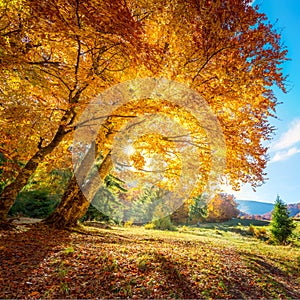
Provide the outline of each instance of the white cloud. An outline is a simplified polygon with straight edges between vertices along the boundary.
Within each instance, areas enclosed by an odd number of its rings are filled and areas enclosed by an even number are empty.
[[[281,135],[279,139],[272,144],[270,148],[269,152],[274,154],[270,162],[271,163],[282,161],[287,159],[295,155],[296,154],[300,153],[300,149],[297,145],[300,141],[300,119],[297,119],[290,123],[289,128],[286,132]]]
[[[253,6],[255,1],[256,0],[252,0],[249,4],[251,6]]]
[[[272,159],[271,159],[270,163],[281,161],[285,160],[294,155],[298,153],[300,153],[300,149],[294,147],[287,150],[281,151],[276,152]]]
[[[281,136],[278,141],[277,141],[271,146],[270,151],[275,152],[273,151],[283,150],[291,147],[300,142],[300,119],[297,119],[291,123],[290,127],[287,132],[281,135]],[[293,148],[288,150],[288,152],[295,154],[292,149],[295,149]],[[277,152],[275,155],[276,156]]]

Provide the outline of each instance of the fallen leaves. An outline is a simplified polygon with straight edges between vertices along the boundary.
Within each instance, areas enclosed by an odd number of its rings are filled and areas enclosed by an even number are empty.
[[[164,233],[140,229],[116,229],[108,230],[100,229],[91,235],[85,235],[52,229],[39,225],[26,225],[27,230],[6,232],[2,234],[0,242],[0,262],[1,266],[0,287],[0,298],[107,298],[180,298],[184,299],[219,298],[300,298],[300,290],[296,283],[296,278],[300,268],[288,264],[282,255],[275,260],[257,252],[250,251],[246,248],[239,249],[216,238],[208,239],[201,236],[175,233]]]

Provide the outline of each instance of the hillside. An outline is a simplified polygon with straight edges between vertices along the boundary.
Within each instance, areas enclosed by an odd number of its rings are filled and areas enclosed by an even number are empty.
[[[143,299],[209,299],[275,299],[300,299],[299,262],[300,250],[298,246],[288,247],[270,245],[249,235],[248,227],[241,226],[232,228],[218,224],[218,230],[212,229],[184,227],[175,232],[168,232],[149,230],[139,227],[126,228],[116,227],[109,229],[95,229],[81,228],[75,232],[50,229],[41,225],[28,224],[18,226],[18,231],[12,232],[0,233],[0,260],[2,264],[0,276],[0,298],[11,299],[35,299],[39,298],[58,299],[74,298],[87,299],[95,298],[110,299],[122,298]]]
[[[248,200],[237,200],[235,201],[239,204],[238,208],[241,212],[251,216],[256,215],[262,216],[265,219],[270,219],[274,204],[270,203],[261,202]],[[288,209],[290,213],[290,216],[294,217],[295,216],[299,213],[300,213],[300,203],[295,203],[297,204],[288,204]]]
[[[241,212],[246,213],[250,215],[262,215],[269,212],[273,210],[274,204],[270,203],[260,202],[248,200],[237,200],[235,201],[239,204],[238,208]]]

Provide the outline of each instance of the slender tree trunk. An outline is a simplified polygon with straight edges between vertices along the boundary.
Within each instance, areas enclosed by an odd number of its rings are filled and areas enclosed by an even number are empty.
[[[18,194],[28,182],[29,179],[36,170],[39,164],[44,160],[45,156],[51,153],[57,146],[62,140],[67,133],[62,125],[60,125],[52,141],[46,146],[42,148],[42,139],[38,145],[38,150],[20,171],[15,180],[10,184],[5,187],[0,196],[0,229],[1,227],[5,228],[5,223],[7,223],[7,215],[15,200]]]
[[[95,157],[89,151],[76,173],[72,178],[65,192],[59,205],[53,213],[43,221],[47,224],[57,228],[68,228],[76,226],[79,219],[84,216],[90,204],[86,197],[86,195],[90,201],[99,189],[99,185],[104,178],[108,175],[112,165],[111,156],[109,152],[97,169],[93,168]],[[87,177],[89,177],[88,181],[84,182]],[[100,173],[95,175],[94,172]],[[93,176],[89,176],[90,173]]]
[[[18,193],[23,187],[25,185],[32,174],[37,167],[37,157],[36,153],[28,162],[18,175],[14,181],[10,184],[6,186],[1,194],[0,199],[0,222],[4,222],[7,221],[7,214],[13,204]]]

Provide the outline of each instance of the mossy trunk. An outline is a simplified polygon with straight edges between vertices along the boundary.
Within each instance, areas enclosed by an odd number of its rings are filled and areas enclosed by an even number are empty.
[[[1,194],[0,199],[0,222],[6,222],[7,220],[7,215],[15,200],[19,192],[23,187],[27,184],[28,180],[34,172],[36,170],[38,163],[37,155],[34,155],[28,162],[20,172],[14,181],[10,184],[5,187]]]
[[[47,224],[60,229],[73,227],[77,225],[78,220],[84,216],[89,206],[91,201],[99,188],[99,185],[109,172],[112,165],[110,153],[109,152],[96,171],[93,167],[94,157],[92,158],[89,153],[81,164],[80,168],[72,178],[65,192],[59,205],[53,213],[43,221]],[[89,179],[87,183],[83,185],[84,180],[81,178],[86,178],[86,170],[90,170],[89,173],[95,171],[99,173]]]
[[[31,177],[38,167],[39,164],[44,160],[45,156],[51,153],[62,140],[66,134],[63,127],[60,125],[56,134],[51,142],[47,146],[41,147],[42,139],[38,145],[38,150],[20,171],[14,181],[5,187],[0,196],[0,227],[6,227],[4,223],[7,223],[7,215],[10,209],[13,205],[18,194],[26,185]]]

